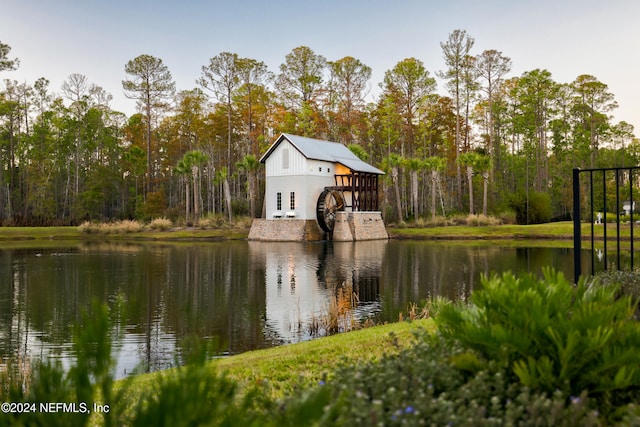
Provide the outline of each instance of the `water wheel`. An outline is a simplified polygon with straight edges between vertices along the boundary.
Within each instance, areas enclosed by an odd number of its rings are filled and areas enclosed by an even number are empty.
[[[325,232],[329,232],[333,231],[335,220],[336,212],[345,210],[345,203],[344,198],[341,192],[335,190],[325,189],[320,195],[317,202],[316,211],[317,222]]]

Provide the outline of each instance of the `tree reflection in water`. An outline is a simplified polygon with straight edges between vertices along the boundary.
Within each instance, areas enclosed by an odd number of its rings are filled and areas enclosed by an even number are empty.
[[[72,356],[71,345],[73,326],[82,311],[94,298],[112,305],[120,298],[124,299],[125,315],[113,323],[114,345],[118,352],[117,375],[121,377],[140,366],[142,370],[156,370],[171,366],[187,349],[186,338],[196,336],[213,343],[221,354],[235,353],[313,338],[310,322],[325,311],[337,288],[350,287],[359,298],[351,313],[356,320],[372,317],[381,322],[394,321],[414,303],[435,295],[464,299],[479,286],[480,275],[509,270],[539,272],[546,264],[571,275],[573,258],[569,249],[481,246],[414,241],[287,243],[235,241],[231,242],[166,244],[148,243],[69,243],[52,248],[0,250],[0,357],[23,355],[30,357],[57,358],[64,363]]]

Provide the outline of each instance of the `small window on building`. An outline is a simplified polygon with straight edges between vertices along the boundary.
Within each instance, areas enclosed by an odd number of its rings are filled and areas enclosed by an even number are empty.
[[[330,168],[327,168],[327,172],[330,173]]]
[[[319,172],[322,172],[322,167],[319,167]]]
[[[290,195],[290,210],[295,210],[295,192],[291,192]]]
[[[289,150],[286,148],[285,147],[282,151],[282,168],[284,169],[288,169],[289,167]]]
[[[277,194],[276,210],[281,211],[282,209],[282,194],[283,193],[279,192]]]

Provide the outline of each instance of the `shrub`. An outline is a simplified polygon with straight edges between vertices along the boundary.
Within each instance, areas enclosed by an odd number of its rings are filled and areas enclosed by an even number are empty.
[[[441,216],[437,216],[434,218],[429,218],[425,225],[425,227],[440,227],[445,226],[447,225],[447,221],[446,217]]]
[[[149,225],[149,228],[155,231],[165,231],[170,229],[173,225],[172,221],[168,219],[163,217],[164,218],[156,218],[151,221]]]
[[[139,232],[143,230],[143,225],[137,221],[127,220],[119,221],[111,223],[97,223],[85,222],[78,226],[78,230],[82,233],[87,234],[102,234],[106,235],[111,234],[126,234]]]
[[[454,215],[448,218],[447,217],[447,221],[448,225],[454,225],[452,226],[462,225],[466,225],[467,223],[467,215]]]
[[[235,223],[235,226],[238,227],[248,229],[252,228],[251,227],[253,222],[253,218],[248,216],[238,216],[234,219]]]
[[[249,208],[249,204],[247,200],[245,199],[233,199],[231,204],[232,206],[232,211],[234,215],[248,215]]]
[[[113,383],[111,350],[112,346],[110,330],[109,313],[107,307],[96,302],[92,304],[91,310],[83,311],[81,320],[75,328],[74,349],[76,356],[76,363],[65,373],[60,363],[43,362],[35,363],[28,382],[23,385],[11,387],[7,401],[20,402],[39,408],[41,402],[61,402],[72,403],[76,405],[74,412],[47,413],[39,411],[9,413],[7,421],[9,425],[43,425],[52,426],[87,425],[90,419],[93,404],[100,395],[101,402],[108,402],[114,411],[104,414],[105,421],[123,408],[117,407],[118,396],[111,393]]]
[[[535,224],[549,222],[552,215],[551,200],[548,194],[534,191],[529,191],[528,194],[524,192],[519,192],[513,195],[509,206],[515,211],[516,217],[517,224]]]
[[[202,229],[215,229],[222,228],[227,224],[227,219],[224,215],[220,214],[214,214],[210,213],[200,219],[198,226]]]
[[[110,224],[110,229],[112,233],[117,234],[126,234],[139,232],[143,230],[143,225],[137,221],[131,220],[123,220]]]
[[[498,215],[498,217],[503,224],[515,224],[517,223],[515,210],[514,211],[510,209],[500,212]]]
[[[492,226],[499,225],[502,223],[500,219],[492,216],[488,216],[480,214],[476,215],[472,214],[467,216],[466,221],[467,226]]]
[[[166,196],[163,190],[155,192],[149,192],[146,196],[146,200],[139,198],[136,203],[136,216],[139,220],[148,221],[152,218],[161,216],[166,212],[167,206]]]
[[[93,223],[89,221],[85,221],[85,222],[78,226],[78,230],[80,233],[87,234],[95,234],[99,233],[100,229],[99,224]]]
[[[534,391],[518,383],[510,382],[504,368],[489,360],[484,369],[470,376],[447,361],[460,355],[461,348],[451,341],[423,332],[414,346],[377,361],[355,366],[340,366],[332,380],[285,403],[283,413],[274,417],[275,425],[315,425],[324,426],[345,425],[362,426],[439,425],[473,426],[490,425],[598,425],[597,413],[590,405],[594,402],[585,395],[572,400],[559,391],[550,394]]]
[[[322,384],[315,390],[302,392],[285,404],[276,425],[293,425],[306,414],[306,423],[314,425],[576,425],[591,426],[620,423],[633,426],[638,422],[640,413],[634,405],[638,400],[640,345],[639,325],[629,317],[633,307],[628,297],[616,297],[617,287],[582,283],[575,288],[562,275],[548,270],[541,281],[532,275],[517,278],[510,274],[483,279],[483,289],[472,293],[472,305],[440,304],[436,319],[441,335],[420,334],[415,345],[378,361],[355,366],[340,367],[329,384]]]
[[[636,320],[640,319],[640,307],[638,304],[640,301],[640,269],[637,268],[633,270],[609,270],[598,273],[593,280],[594,284],[601,286],[609,286],[614,285],[619,289],[618,296],[627,296],[631,297],[636,308],[635,315]]]
[[[633,213],[632,215],[630,214],[624,214],[620,215],[620,221],[626,223],[632,221],[636,222],[640,221],[640,214],[638,213]],[[615,222],[615,217],[614,215],[614,220],[608,222]]]
[[[22,374],[17,370],[7,373],[7,383],[4,375],[0,375],[0,396],[3,402],[13,402],[39,409],[41,403],[57,403],[74,404],[73,411],[61,411],[49,413],[38,410],[16,412],[0,415],[0,425],[33,426],[73,426],[106,425],[149,426],[226,425],[233,426],[266,425],[256,421],[266,410],[271,408],[271,402],[261,397],[254,388],[246,389],[243,395],[239,395],[236,383],[206,367],[206,353],[201,346],[193,352],[186,365],[158,378],[153,386],[127,390],[133,383],[125,380],[120,387],[114,387],[111,318],[118,315],[118,309],[110,312],[107,306],[94,302],[90,311],[85,311],[75,329],[74,346],[76,361],[66,372],[60,363],[38,362],[32,371]],[[109,410],[101,413],[92,413],[93,403],[109,405]]]
[[[531,389],[549,393],[559,390],[568,395],[578,396],[586,389],[591,396],[604,397],[604,401],[612,401],[614,393],[629,392],[640,387],[640,325],[631,318],[634,308],[629,297],[616,298],[617,286],[596,286],[582,282],[575,288],[561,274],[546,270],[541,281],[531,274],[517,278],[509,273],[482,279],[482,289],[472,293],[470,308],[452,304],[444,306],[435,320],[442,334],[458,342],[469,351],[460,366],[472,371],[489,360],[500,361],[509,373]]]
[[[241,426],[260,425],[265,423],[256,423],[259,405],[270,406],[254,389],[247,391],[244,396],[240,396],[237,384],[223,374],[218,374],[206,366],[207,350],[203,347],[194,351],[186,365],[173,370],[170,375],[159,376],[151,391],[140,396],[133,416],[124,424],[134,426],[198,426],[202,425],[215,426]]]

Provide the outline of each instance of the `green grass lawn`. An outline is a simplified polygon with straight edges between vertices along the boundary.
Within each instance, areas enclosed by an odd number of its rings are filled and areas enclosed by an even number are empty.
[[[245,239],[248,235],[248,229],[240,228],[218,228],[210,229],[188,228],[178,228],[168,231],[159,231],[147,230],[139,232],[116,234],[88,234],[82,233],[75,226],[60,226],[58,227],[0,227],[0,245],[12,241],[49,240],[53,241],[66,240],[90,240],[94,239],[127,240],[212,240]]]
[[[342,363],[355,364],[367,361],[377,360],[385,354],[392,354],[409,345],[414,338],[413,331],[422,328],[428,331],[435,331],[435,325],[431,319],[400,322],[367,328],[295,344],[290,344],[268,349],[252,351],[224,358],[213,360],[207,363],[213,372],[223,372],[242,387],[257,386],[264,389],[272,398],[281,398],[290,394],[299,387],[312,386],[324,379],[330,379],[336,367]],[[170,375],[172,370],[140,375],[129,382],[125,380],[120,382],[129,387],[126,394],[134,398],[143,390],[153,386],[159,375]]]
[[[138,240],[177,241],[247,239],[249,228],[237,227],[206,229],[192,228],[178,228],[168,231],[158,231],[146,230],[139,232],[116,234],[85,234],[80,232],[77,227],[0,227],[0,246],[6,246],[12,241],[14,245],[26,241],[45,241],[106,239],[115,240]],[[390,226],[386,228],[392,238],[401,239],[465,240],[573,240],[573,222],[567,221],[553,223],[530,225],[465,226],[424,227],[420,228],[408,226],[404,227]],[[607,239],[615,239],[617,234],[617,225],[610,222],[607,226]],[[629,238],[631,231],[630,224],[620,224],[620,237]],[[582,239],[591,237],[591,223],[582,223]],[[594,225],[594,234],[598,240],[604,237],[604,225]],[[634,240],[640,237],[640,226],[634,226]]]
[[[403,239],[421,239],[466,240],[481,239],[490,240],[515,239],[534,240],[539,239],[562,240],[573,240],[573,222],[566,221],[545,224],[525,225],[472,226],[451,226],[427,228],[395,227],[388,228],[390,235],[395,238]],[[617,231],[617,225],[610,222],[607,226],[607,239],[615,239]],[[620,224],[620,237],[630,238],[631,229],[630,224]],[[591,225],[583,222],[581,229],[583,239],[589,238],[591,234]],[[594,225],[594,236],[601,240],[604,236],[604,225]],[[634,240],[640,237],[640,226],[634,226]]]
[[[55,227],[0,227],[0,241],[21,240],[53,240],[76,239],[80,237],[77,227],[61,226]]]

